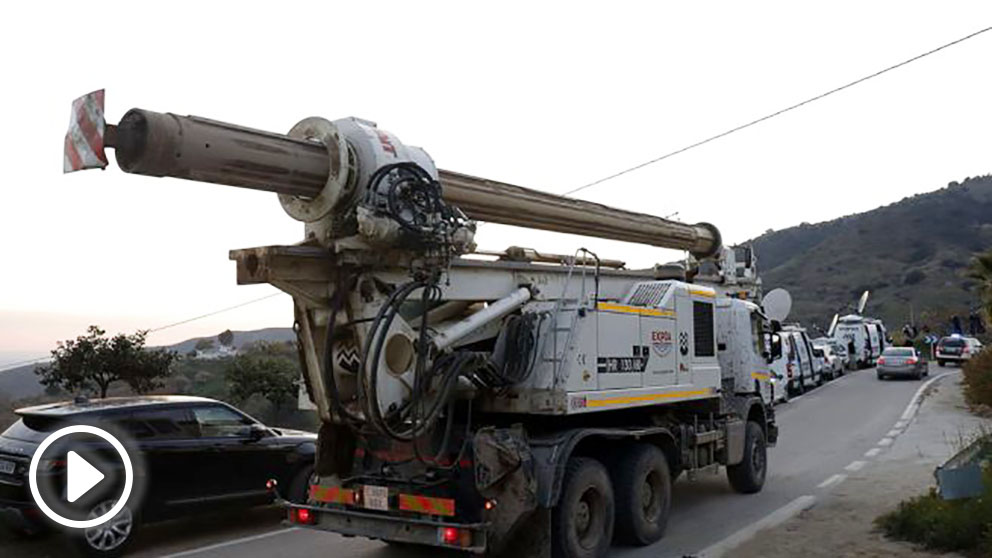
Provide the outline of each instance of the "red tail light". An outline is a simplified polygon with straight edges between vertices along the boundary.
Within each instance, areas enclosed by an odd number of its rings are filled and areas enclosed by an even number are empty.
[[[916,364],[918,363],[918,359],[916,357],[912,357],[908,359],[907,358],[907,363],[910,364]]]
[[[316,524],[316,514],[310,510],[305,508],[295,508],[292,512],[292,521],[296,523],[305,524]]]
[[[457,528],[451,527],[442,527],[441,530],[441,536],[442,542],[446,544],[453,545],[457,543],[459,539],[459,533]]]
[[[884,357],[879,357],[876,362],[876,364],[880,365],[885,364],[885,360]]]

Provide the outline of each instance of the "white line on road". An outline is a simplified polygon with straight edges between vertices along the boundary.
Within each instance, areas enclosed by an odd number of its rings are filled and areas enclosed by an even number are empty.
[[[868,462],[862,461],[854,461],[845,467],[845,470],[852,472],[856,472],[863,468]]]
[[[908,421],[903,420],[899,420],[894,426],[894,428],[901,429],[905,427],[908,423]]]
[[[876,456],[882,451],[881,448],[876,447],[867,451],[864,455],[865,457],[872,458]]]
[[[898,429],[894,429],[889,431],[886,435],[888,437],[895,437],[902,433],[902,430]]]
[[[799,497],[782,507],[761,519],[741,529],[720,541],[706,548],[697,554],[698,558],[718,558],[725,555],[729,551],[753,537],[760,530],[777,526],[803,511],[810,509],[816,503],[816,498],[810,494]]]
[[[893,439],[889,437],[885,437],[878,442],[877,445],[878,446],[884,447],[891,446],[893,442]]]
[[[226,547],[258,540],[281,534],[299,530],[299,527],[288,527],[260,534],[227,541],[215,544],[171,554],[158,557],[160,558],[179,558]]]
[[[834,486],[846,480],[847,476],[843,474],[836,474],[821,482],[818,486],[818,488],[822,489]]]
[[[961,370],[955,370],[942,373],[932,378],[919,387],[901,417],[901,420],[906,421],[910,420],[915,414],[919,407],[920,401],[925,390],[936,381],[948,375],[957,373]]]

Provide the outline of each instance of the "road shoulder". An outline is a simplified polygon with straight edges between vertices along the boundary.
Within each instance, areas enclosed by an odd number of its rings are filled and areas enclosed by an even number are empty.
[[[934,484],[933,469],[960,448],[962,442],[982,424],[989,425],[991,421],[969,414],[963,399],[959,374],[951,374],[938,380],[925,390],[914,416],[893,425],[892,435],[858,467],[843,471],[842,480],[821,485],[816,505],[775,527],[763,530],[725,554],[737,558],[784,558],[802,555],[808,557],[866,556],[877,557],[914,557],[955,556],[951,554],[935,554],[906,543],[887,540],[873,526],[876,517],[896,507],[899,502],[911,496],[925,492]]]

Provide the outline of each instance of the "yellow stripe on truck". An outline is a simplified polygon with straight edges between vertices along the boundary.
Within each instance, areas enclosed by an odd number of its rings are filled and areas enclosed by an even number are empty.
[[[764,380],[768,380],[770,379],[770,375],[765,373],[759,373],[755,372],[751,374],[752,379]]]
[[[595,399],[587,399],[586,407],[599,407],[615,405],[622,405],[636,403],[648,402],[676,398],[685,398],[709,395],[714,391],[710,388],[700,390],[682,391],[622,397]]]
[[[675,313],[672,311],[653,308],[649,308],[623,305],[619,304],[599,302],[597,305],[597,310],[645,315],[655,316],[674,317]]]

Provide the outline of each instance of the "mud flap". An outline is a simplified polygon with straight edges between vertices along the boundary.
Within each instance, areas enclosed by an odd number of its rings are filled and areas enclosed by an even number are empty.
[[[495,506],[486,515],[489,537],[489,549],[491,554],[497,556],[506,555],[510,546],[516,547],[522,538],[529,538],[538,530],[530,518],[541,513],[537,508],[537,482],[534,472],[534,459],[523,428],[499,429],[488,427],[479,430],[473,440],[476,488],[482,496],[495,502]],[[542,536],[542,545],[547,547],[546,552],[550,554],[550,519],[546,525],[549,534]],[[518,558],[524,552],[518,549],[512,554]]]
[[[355,448],[355,438],[353,433],[347,426],[322,422],[318,433],[317,450],[317,456],[315,468],[316,473],[322,477],[328,477],[336,474],[343,478],[350,474]]]

